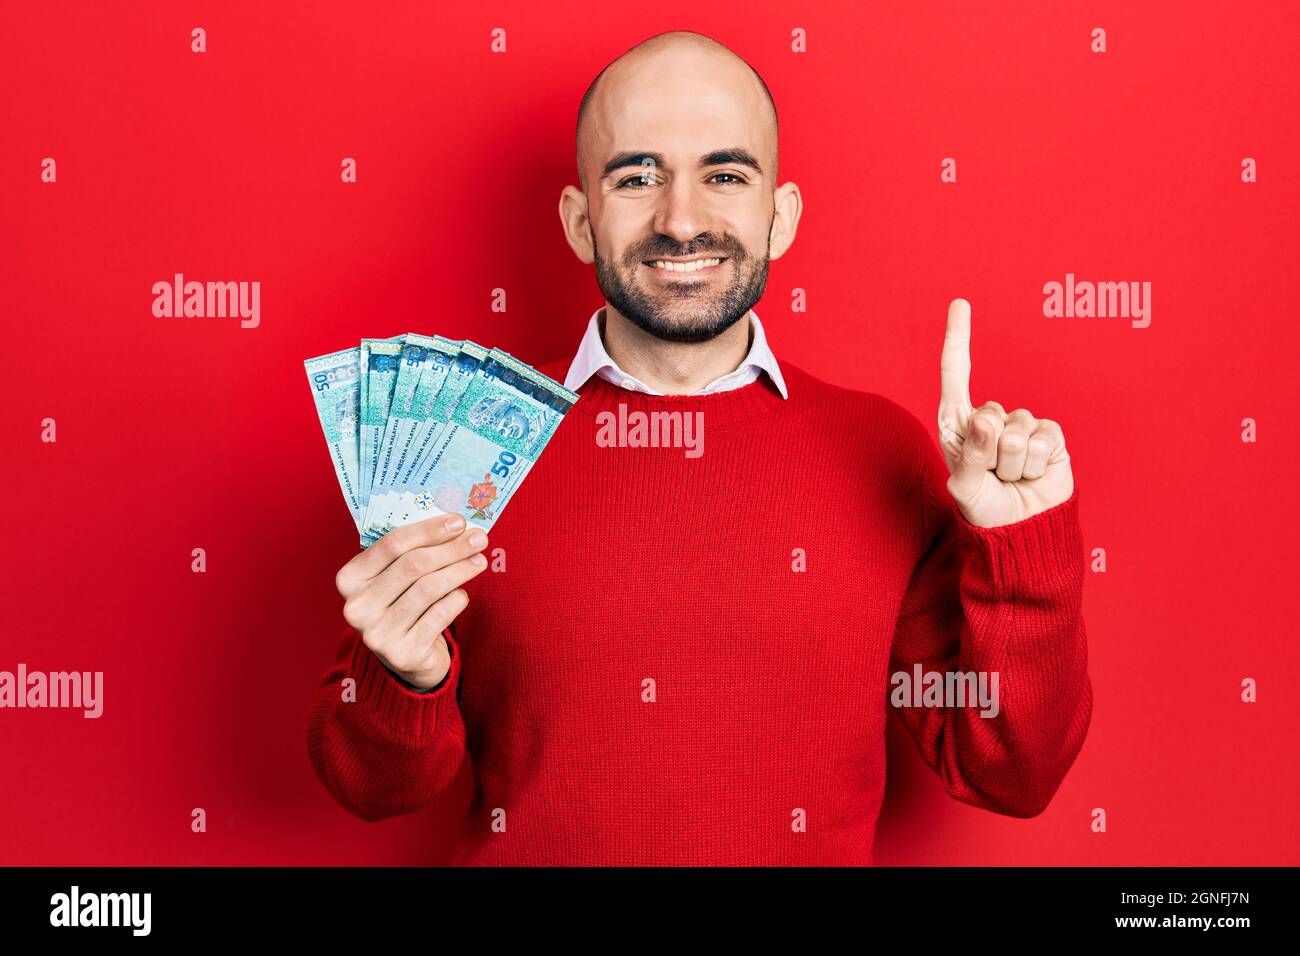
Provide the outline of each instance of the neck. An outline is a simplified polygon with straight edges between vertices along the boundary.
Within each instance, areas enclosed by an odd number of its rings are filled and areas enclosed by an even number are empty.
[[[606,305],[600,312],[598,324],[606,351],[618,366],[651,388],[666,395],[693,394],[714,380],[739,368],[752,346],[752,325],[748,313],[721,334],[706,342],[685,343],[664,341],[649,334]]]

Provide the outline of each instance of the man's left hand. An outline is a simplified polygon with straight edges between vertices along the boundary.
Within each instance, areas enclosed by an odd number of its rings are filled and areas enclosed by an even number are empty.
[[[969,523],[981,527],[996,527],[1021,521],[1069,499],[1075,487],[1061,426],[1051,419],[1036,417],[1022,407],[1008,413],[1000,403],[991,400],[974,409],[969,395],[971,314],[970,304],[961,297],[950,302],[941,360],[941,398],[938,413],[939,442],[951,475],[946,486]]]

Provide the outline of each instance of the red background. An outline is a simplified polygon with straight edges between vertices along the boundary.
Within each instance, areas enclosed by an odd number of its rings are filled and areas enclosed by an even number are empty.
[[[664,29],[696,29],[727,43],[765,76],[781,118],[781,179],[800,183],[806,207],[794,249],[774,266],[759,311],[777,355],[827,380],[892,396],[928,423],[938,402],[938,361],[947,301],[960,294],[973,302],[973,396],[1061,421],[1073,457],[1087,547],[1107,550],[1108,572],[1088,574],[1085,603],[1096,704],[1090,738],[1050,808],[1032,821],[1004,818],[955,803],[895,732],[878,863],[1297,864],[1296,655],[1289,594],[1296,576],[1295,285],[1299,259],[1296,4],[1083,3],[805,4],[589,6],[407,3],[9,3],[0,8],[0,185],[8,378],[3,427],[8,512],[0,670],[104,670],[104,717],[54,710],[0,711],[0,864],[424,863],[443,859],[437,809],[369,825],[337,808],[310,771],[303,741],[308,702],[343,624],[332,575],[358,548],[312,406],[302,360],[371,337],[415,331],[476,339],[537,363],[571,355],[600,292],[562,239],[556,208],[561,187],[576,182],[572,131],[579,97],[597,71],[629,46]],[[262,282],[262,322],[153,318],[151,285],[179,271],[194,279]],[[1043,318],[1043,282],[1151,281],[1153,321]],[[1259,681],[1258,704],[1238,700],[1244,676]],[[359,182],[340,183],[340,160],[357,158]],[[958,183],[940,183],[941,158],[958,160]],[[207,29],[208,53],[189,52],[192,27]],[[507,29],[507,54],[489,52],[491,28]],[[1106,28],[1109,52],[1090,53],[1090,30]],[[509,312],[490,312],[491,289],[507,289]],[[1242,418],[1258,420],[1258,443],[1241,443]],[[57,159],[58,183],[40,182],[40,161]],[[1255,157],[1260,181],[1241,183],[1240,162]],[[1108,833],[1090,832],[1092,808],[1108,811]],[[192,548],[207,549],[208,573],[191,573]],[[808,53],[790,52],[791,29],[807,30]],[[208,832],[190,832],[192,808],[207,809]],[[44,417],[57,420],[57,444],[39,441]],[[790,311],[792,289],[807,289],[808,312]]]

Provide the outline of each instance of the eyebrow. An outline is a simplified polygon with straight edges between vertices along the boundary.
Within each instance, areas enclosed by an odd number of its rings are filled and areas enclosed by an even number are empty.
[[[718,165],[727,165],[731,164],[749,167],[762,176],[763,171],[760,163],[750,152],[742,147],[730,147],[712,151],[700,157],[698,165],[700,169]],[[651,151],[627,151],[615,155],[604,166],[602,177],[607,177],[613,172],[628,167],[642,167],[648,159],[656,166],[666,166],[663,154]]]

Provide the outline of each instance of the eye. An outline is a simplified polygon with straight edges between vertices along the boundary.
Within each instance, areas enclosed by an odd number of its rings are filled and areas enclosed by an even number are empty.
[[[733,180],[735,184],[744,184],[745,180],[741,177],[733,173],[727,172],[723,172],[714,175],[711,179],[715,179],[719,176],[724,176],[729,177]],[[734,183],[724,183],[727,185],[733,184]]]
[[[644,181],[647,179],[647,174],[638,174],[638,175],[630,177],[619,182],[615,188],[620,189],[629,188],[639,190],[647,188],[654,183]]]

